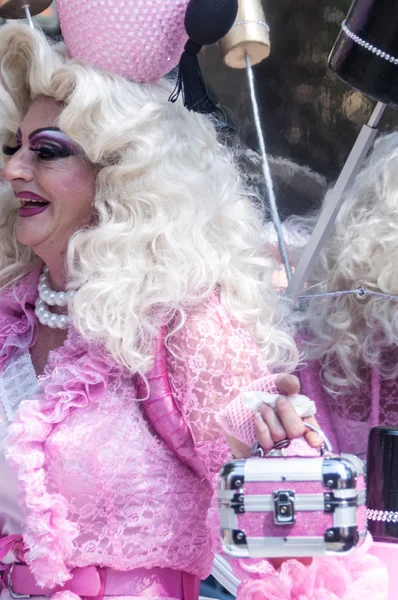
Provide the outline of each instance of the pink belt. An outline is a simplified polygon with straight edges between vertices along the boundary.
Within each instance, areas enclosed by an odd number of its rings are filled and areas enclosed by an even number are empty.
[[[200,580],[195,576],[187,573],[166,568],[155,567],[150,569],[139,568],[128,571],[119,571],[109,568],[103,568],[92,566],[80,568],[76,568],[71,571],[72,578],[62,587],[57,587],[52,589],[39,587],[36,582],[28,566],[20,563],[0,566],[3,570],[0,576],[0,583],[9,590],[11,597],[16,598],[35,596],[50,596],[59,591],[70,591],[80,596],[100,599],[104,596],[138,596],[143,598],[148,597],[160,596],[182,600],[198,600],[199,594]],[[11,549],[11,544],[4,542],[18,536],[11,536],[0,539],[0,562],[3,547],[3,558],[5,550]]]
[[[63,586],[51,589],[38,587],[28,565],[14,563],[3,571],[1,578],[13,598],[36,596],[50,596],[59,591],[70,591],[82,597],[87,597],[99,599],[105,596],[127,596],[152,597],[160,596],[182,600],[198,600],[199,594],[199,579],[192,575],[166,568],[136,569],[128,571],[118,571],[108,568],[101,568],[92,566],[72,569],[72,578]]]

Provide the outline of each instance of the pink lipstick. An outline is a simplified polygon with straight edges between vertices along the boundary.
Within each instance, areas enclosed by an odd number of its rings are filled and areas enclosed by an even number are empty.
[[[44,205],[39,205],[35,207],[29,207],[25,206],[19,208],[18,213],[20,217],[27,217],[32,216],[38,214],[42,212],[47,208],[48,204]]]
[[[27,191],[23,192],[15,193],[16,197],[20,199],[21,205],[18,212],[20,217],[29,217],[38,214],[42,212],[46,209],[49,204],[49,202],[43,198],[32,192]]]

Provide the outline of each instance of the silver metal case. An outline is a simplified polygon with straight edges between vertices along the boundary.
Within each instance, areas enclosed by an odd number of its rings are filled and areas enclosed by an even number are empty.
[[[366,519],[364,465],[355,455],[329,455],[324,457],[287,457],[238,459],[225,464],[219,473],[219,505],[222,543],[225,552],[237,558],[288,557],[299,557],[348,553],[361,544],[366,534]]]

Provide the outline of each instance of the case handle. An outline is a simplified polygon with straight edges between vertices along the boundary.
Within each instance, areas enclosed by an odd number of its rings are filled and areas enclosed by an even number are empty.
[[[286,437],[285,439],[275,443],[275,445],[270,450],[266,451],[263,449],[257,441],[254,444],[252,450],[252,455],[259,457],[269,457],[281,455],[281,451],[289,446],[292,441]],[[322,438],[324,443],[320,448],[320,453],[322,457],[326,452],[333,453],[333,448],[331,442],[322,429],[310,423],[304,422],[305,427],[318,434]]]

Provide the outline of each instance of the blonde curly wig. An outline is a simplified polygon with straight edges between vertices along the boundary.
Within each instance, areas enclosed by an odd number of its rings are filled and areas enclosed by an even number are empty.
[[[153,340],[161,324],[173,321],[183,324],[188,311],[216,291],[230,314],[251,329],[270,366],[294,367],[298,355],[289,333],[281,328],[277,300],[268,280],[274,264],[264,255],[265,242],[261,216],[248,197],[235,166],[231,151],[219,144],[212,120],[168,102],[170,84],[139,85],[67,58],[62,45],[52,46],[41,33],[20,24],[8,24],[0,29],[0,132],[3,141],[10,142],[31,102],[43,94],[64,104],[58,126],[83,148],[88,159],[98,166],[95,202],[97,222],[92,228],[79,231],[70,239],[67,254],[68,286],[79,289],[69,308],[73,324],[86,339],[103,343],[116,360],[131,370],[144,372],[151,365]],[[30,249],[19,245],[15,239],[16,202],[5,183],[1,191],[0,238],[0,283],[6,287],[29,270],[36,258]]]
[[[355,289],[361,284],[365,289],[398,296],[398,133],[393,133],[378,139],[366,164],[346,196],[331,233],[321,253],[311,278],[310,294]],[[360,367],[378,365],[384,378],[398,377],[398,365],[387,366],[382,359],[382,352],[389,348],[398,345],[398,302],[374,296],[366,296],[362,299],[354,294],[313,300],[309,302],[305,315],[313,338],[310,348],[310,356],[322,360],[324,382],[334,392],[346,392],[348,388],[359,389],[361,382]]]

